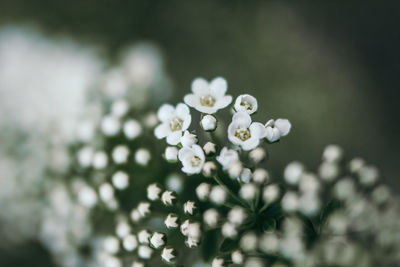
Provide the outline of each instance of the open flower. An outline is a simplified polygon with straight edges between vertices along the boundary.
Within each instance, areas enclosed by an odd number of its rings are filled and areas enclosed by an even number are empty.
[[[243,111],[249,113],[247,114],[252,114],[257,111],[258,107],[258,104],[256,98],[252,96],[247,94],[244,94],[237,97],[234,106],[236,112]]]
[[[231,122],[228,128],[228,137],[231,142],[236,145],[240,145],[243,150],[250,150],[256,148],[259,144],[261,139],[265,137],[265,129],[263,124],[255,122],[252,122],[250,115],[247,113],[242,111],[234,114]]]
[[[184,102],[188,105],[203,113],[212,114],[216,113],[220,109],[227,107],[232,101],[232,96],[225,94],[227,90],[227,83],[225,79],[218,76],[209,83],[203,78],[199,78],[195,79],[192,83],[192,94],[187,94],[184,98]]]
[[[174,108],[171,104],[165,104],[160,107],[157,114],[158,118],[162,123],[156,127],[154,132],[156,137],[159,139],[166,138],[168,144],[173,145],[177,145],[180,141],[182,134],[190,125],[191,121],[191,117],[189,109],[185,104],[181,103]]]
[[[283,136],[286,136],[290,131],[291,127],[291,123],[286,119],[278,119],[275,121],[272,119],[265,124],[265,136],[270,142],[274,142],[278,140]]]
[[[183,167],[182,166],[182,171],[188,174],[196,174],[201,172],[205,161],[205,157],[204,152],[200,146],[198,145],[194,145],[191,147],[185,147],[181,149],[180,149],[178,157],[179,159],[182,163]]]
[[[230,149],[226,148],[228,147],[223,147],[219,155],[219,156],[216,157],[217,161],[222,165],[224,169],[228,169],[231,163],[235,162],[239,160],[239,155],[237,151]]]

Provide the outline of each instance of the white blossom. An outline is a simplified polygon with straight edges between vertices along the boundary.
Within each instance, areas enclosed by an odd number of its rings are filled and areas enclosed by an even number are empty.
[[[138,242],[136,236],[131,234],[126,236],[123,239],[123,246],[125,250],[130,252],[135,250],[137,248],[138,244]]]
[[[181,149],[179,151],[178,157],[181,162],[183,166],[182,171],[188,174],[196,174],[201,172],[205,161],[205,157],[204,152],[200,146],[198,145],[194,145],[191,147],[184,147]]]
[[[139,241],[139,243],[144,244],[149,244],[150,236],[151,238],[151,233],[149,231],[145,230],[141,230],[138,234],[137,236]]]
[[[196,189],[196,194],[199,199],[203,201],[207,199],[210,193],[211,185],[207,183],[201,183]]]
[[[274,142],[278,140],[282,137],[287,135],[290,131],[291,127],[291,123],[286,119],[278,119],[275,121],[272,119],[265,124],[265,136],[270,142]]]
[[[190,147],[195,144],[196,144],[198,140],[196,135],[191,133],[190,132],[186,130],[180,140],[181,143],[183,147]]]
[[[196,209],[197,209],[196,205],[194,201],[188,201],[184,203],[183,210],[184,208],[184,213],[186,213],[190,215],[193,215]]]
[[[175,203],[173,202],[175,202],[177,198],[175,192],[170,190],[166,190],[168,191],[163,192],[163,195],[162,193],[161,199],[165,206],[166,205],[171,205]]]
[[[246,200],[252,200],[256,198],[258,193],[258,189],[256,185],[253,183],[247,183],[249,184],[245,184],[240,188],[239,193],[240,197]]]
[[[138,256],[143,259],[150,259],[152,255],[153,251],[150,247],[142,245],[140,247],[139,245],[138,252]]]
[[[121,127],[119,119],[113,115],[108,115],[104,117],[101,123],[101,128],[103,132],[106,136],[113,136],[117,135],[120,130],[120,126]]]
[[[135,160],[139,165],[146,166],[151,159],[151,155],[148,149],[142,148],[141,148],[137,150],[135,154]]]
[[[150,203],[146,202],[140,202],[138,205],[137,210],[142,217],[143,217],[147,216],[150,212],[150,205],[151,207]]]
[[[303,174],[304,170],[304,165],[299,162],[295,162],[297,161],[293,162],[292,162],[287,165],[284,171],[284,178],[287,183],[293,185],[298,184]]]
[[[159,109],[157,114],[161,124],[155,128],[154,134],[158,139],[167,138],[167,143],[171,145],[177,145],[180,141],[183,131],[187,130],[190,125],[191,121],[191,117],[189,109],[185,104],[179,103],[175,109],[172,105],[166,104],[162,105]]]
[[[152,201],[154,201],[160,198],[160,196],[162,189],[155,183],[151,184],[147,187],[147,198]]]
[[[220,258],[215,258],[212,262],[212,267],[225,267],[226,265],[224,259]]]
[[[277,200],[280,194],[280,190],[278,185],[274,184],[272,184],[266,186],[263,191],[263,201],[267,204],[271,203]]]
[[[245,112],[238,112],[233,115],[232,121],[228,127],[228,138],[233,144],[241,146],[243,150],[251,150],[255,148],[259,145],[261,139],[265,138],[265,130],[264,126],[260,123],[256,122],[252,122],[251,118],[249,114]]]
[[[142,127],[138,121],[133,119],[129,119],[131,120],[126,121],[123,126],[123,131],[125,135],[128,139],[132,140],[138,137],[142,132]]]
[[[178,221],[179,220],[178,215],[170,213],[172,214],[168,214],[167,218],[164,221],[164,223],[168,229],[178,228],[177,227],[179,226]]]
[[[220,218],[220,215],[216,209],[212,208],[211,208],[207,210],[203,213],[203,220],[208,226],[212,228],[216,227]]]
[[[171,247],[164,247],[161,254],[162,259],[168,263],[172,263],[176,257],[176,251]]]
[[[227,198],[227,194],[223,187],[218,185],[216,185],[212,187],[209,197],[211,201],[218,205],[220,205],[224,204]]]
[[[158,249],[164,246],[166,242],[166,238],[165,234],[158,232],[154,232],[151,237],[150,239],[150,243],[153,248]]]
[[[211,155],[215,153],[216,153],[216,146],[215,144],[211,142],[207,142],[203,147],[203,149],[206,155]]]
[[[93,157],[92,164],[95,169],[102,169],[106,167],[108,163],[108,158],[106,153],[102,151],[100,151],[95,153],[94,153]]]
[[[129,109],[129,106],[126,100],[122,99],[121,99],[112,103],[111,110],[111,114],[117,117],[117,118],[121,118],[121,117],[125,116]]]
[[[116,237],[112,236],[106,237],[103,243],[104,250],[111,254],[114,254],[118,252],[119,250],[119,241]]]
[[[129,150],[127,146],[121,145],[117,145],[113,150],[112,155],[113,161],[117,164],[119,164],[126,163],[128,159],[129,154]]]
[[[237,236],[238,232],[234,224],[230,223],[231,222],[228,222],[224,223],[221,230],[222,234],[224,237],[233,239],[234,238]]]
[[[204,176],[208,177],[212,177],[216,172],[217,168],[216,164],[212,161],[208,161],[204,163],[202,172]]]
[[[229,222],[237,226],[241,225],[247,217],[246,211],[241,207],[240,206],[236,206],[230,210],[227,216]]]
[[[248,94],[244,94],[237,97],[235,102],[234,107],[236,111],[237,112],[241,111],[246,112],[249,114],[252,114],[257,111],[258,107],[257,99],[254,97]]]
[[[203,130],[208,131],[214,131],[216,129],[217,125],[217,119],[212,115],[206,115],[201,119],[200,124]]]
[[[128,174],[122,171],[117,171],[112,177],[112,182],[115,187],[116,188],[120,190],[126,189],[128,187],[129,183],[129,178]]]
[[[114,197],[114,188],[108,183],[103,183],[99,188],[99,194],[101,199],[105,202],[107,202],[113,199]]]
[[[187,94],[184,98],[184,102],[188,105],[203,113],[210,114],[216,113],[220,109],[227,107],[232,101],[232,96],[225,94],[227,90],[227,83],[225,79],[218,76],[209,83],[202,78],[198,78],[193,81],[191,86],[192,94]]]
[[[219,156],[216,157],[217,161],[222,165],[223,169],[227,170],[230,164],[239,160],[239,155],[237,151],[230,149],[229,149],[226,147],[224,147],[220,152]]]

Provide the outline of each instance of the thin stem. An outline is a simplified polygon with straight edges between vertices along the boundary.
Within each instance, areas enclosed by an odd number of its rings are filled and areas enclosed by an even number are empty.
[[[214,175],[213,177],[215,181],[227,191],[231,196],[233,198],[244,206],[248,208],[250,208],[248,204],[243,201],[231,190],[225,185],[217,175]]]

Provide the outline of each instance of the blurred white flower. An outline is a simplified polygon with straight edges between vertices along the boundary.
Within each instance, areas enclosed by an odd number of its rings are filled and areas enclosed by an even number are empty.
[[[257,111],[258,107],[257,99],[254,97],[248,94],[245,94],[238,96],[236,99],[234,107],[236,111],[236,112],[243,111],[249,113],[247,114],[252,114]]]
[[[139,136],[142,132],[142,127],[139,122],[133,119],[129,119],[131,120],[126,121],[123,126],[123,131],[125,135],[128,139],[132,140]]]
[[[191,117],[189,109],[185,104],[180,103],[175,108],[171,105],[167,104],[163,104],[158,110],[157,116],[162,123],[156,127],[154,131],[155,135],[158,139],[166,138],[168,144],[172,145],[176,145],[180,142],[183,131],[187,130],[191,123]]]
[[[200,146],[198,145],[193,145],[192,147],[188,148],[189,147],[184,147],[181,149],[179,151],[178,157],[181,162],[183,166],[182,171],[188,174],[196,174],[201,172],[205,161],[205,157],[204,152]]]
[[[137,248],[138,244],[138,242],[136,236],[131,234],[124,237],[122,243],[125,250],[130,252],[135,250]]]
[[[113,149],[112,154],[113,161],[117,164],[119,164],[126,163],[128,159],[129,154],[129,150],[127,146],[123,145],[118,145]]]
[[[164,246],[166,242],[166,235],[162,233],[158,232],[154,232],[151,237],[150,239],[150,243],[153,248],[158,249]]]
[[[149,150],[144,148],[141,148],[137,150],[135,154],[135,160],[139,165],[146,166],[149,162],[151,159],[151,155]]]
[[[122,190],[127,188],[129,184],[129,178],[128,174],[122,171],[117,171],[117,172],[113,174],[112,178],[112,182],[116,189]]]
[[[187,94],[184,98],[184,102],[188,105],[203,113],[210,114],[216,113],[220,109],[227,107],[232,101],[232,96],[225,94],[227,90],[227,83],[225,79],[218,76],[209,83],[202,78],[195,79],[192,83],[192,94]]]
[[[233,144],[241,146],[243,150],[251,150],[255,148],[259,145],[260,141],[265,135],[265,130],[264,126],[260,123],[256,122],[252,122],[251,118],[249,114],[245,112],[238,112],[233,115],[232,121],[228,127],[228,138]]]
[[[284,171],[284,178],[287,183],[293,185],[298,184],[302,176],[304,171],[304,167],[302,163],[295,161],[290,163],[286,166],[286,167]]]
[[[152,255],[153,251],[150,247],[144,245],[140,245],[142,246],[139,246],[138,251],[138,256],[143,259],[150,259]]]
[[[203,129],[203,130],[208,131],[214,131],[216,129],[217,125],[217,120],[214,116],[210,115],[206,115],[201,119],[200,124]]]
[[[211,201],[218,205],[220,205],[224,204],[227,198],[227,194],[223,187],[218,185],[216,185],[212,187],[209,197]]]
[[[176,214],[168,214],[167,218],[165,219],[164,223],[168,229],[177,228],[179,226],[178,221],[179,218],[178,217]]]

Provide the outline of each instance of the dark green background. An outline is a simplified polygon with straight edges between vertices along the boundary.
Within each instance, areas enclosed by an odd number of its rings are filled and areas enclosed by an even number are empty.
[[[104,56],[114,59],[121,49],[134,42],[145,40],[154,41],[164,52],[167,69],[175,83],[174,102],[180,101],[184,93],[190,90],[190,82],[194,77],[203,76],[208,79],[221,75],[227,78],[230,92],[235,96],[243,92],[255,95],[259,101],[258,119],[264,122],[271,118],[286,117],[292,121],[293,127],[291,134],[280,143],[270,149],[271,159],[269,165],[277,176],[287,161],[301,159],[312,169],[316,168],[325,144],[334,143],[344,146],[348,157],[361,155],[381,169],[382,179],[398,192],[400,186],[397,176],[400,146],[398,142],[400,115],[398,107],[400,58],[399,4],[394,1],[239,1],[234,0],[218,1],[205,0],[197,1],[150,1],[83,0],[77,1],[43,0],[0,0],[0,25],[20,23],[38,26],[52,36],[66,35],[85,43],[97,45],[104,48]],[[0,266],[47,266],[34,250],[28,249],[34,245],[17,249],[13,258],[9,257],[10,253],[2,252],[0,259]]]

